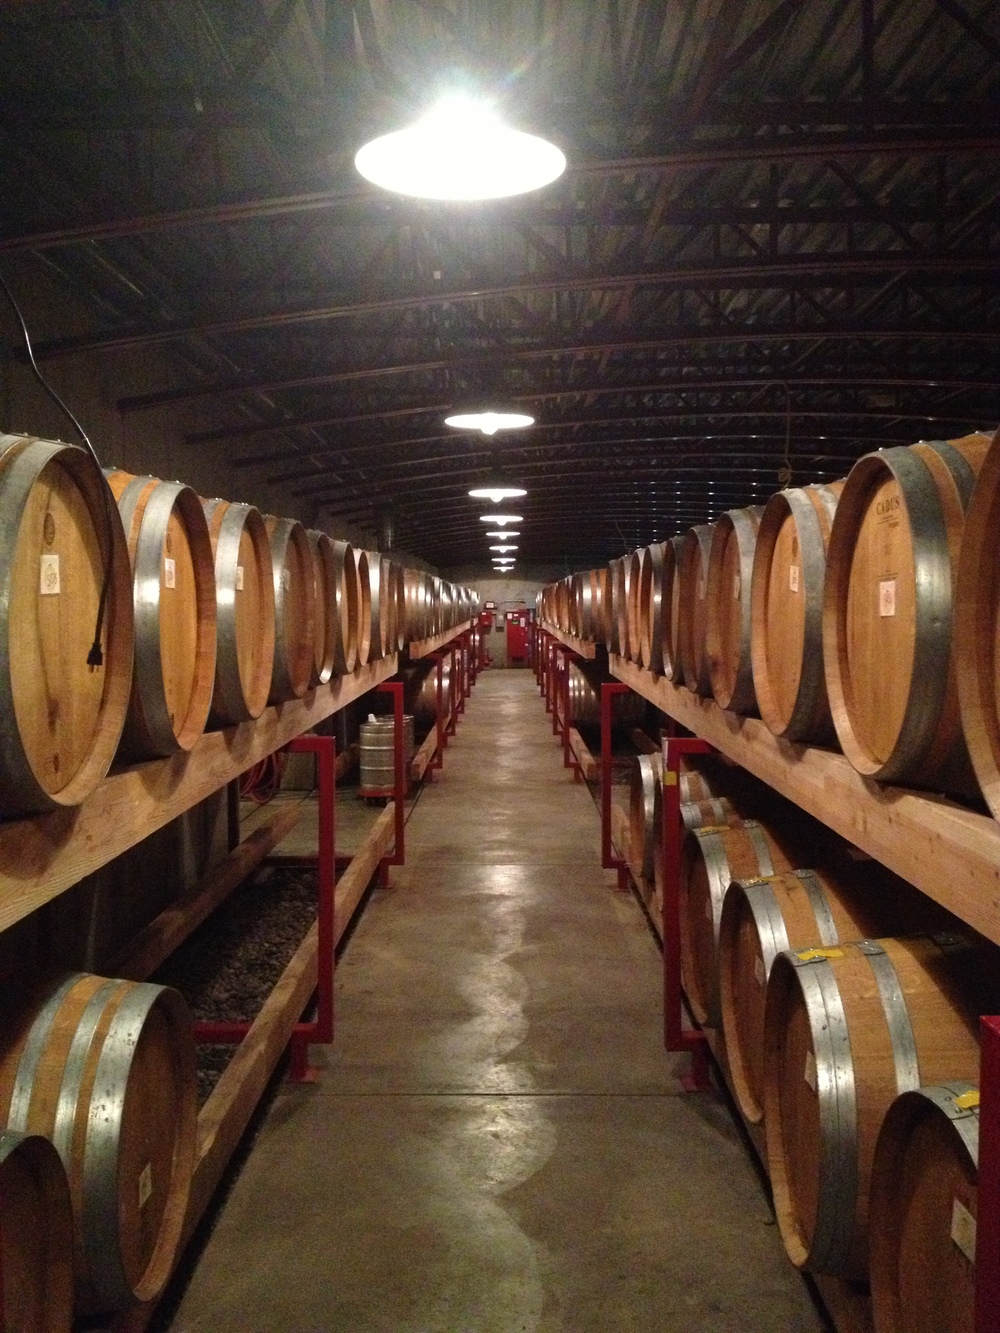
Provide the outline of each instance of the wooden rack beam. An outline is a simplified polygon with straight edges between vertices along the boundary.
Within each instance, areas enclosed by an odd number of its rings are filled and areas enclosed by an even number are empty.
[[[266,709],[259,719],[222,731],[205,733],[191,752],[126,768],[107,777],[82,806],[0,824],[0,931],[4,930],[236,778],[260,760],[396,673],[399,659],[394,654],[309,692],[305,698]]]
[[[413,661],[427,656],[445,646],[472,627],[473,623],[471,620],[454,628],[444,631],[437,635],[421,641],[412,641],[408,646],[410,660]]]
[[[591,641],[587,641],[576,638],[556,628],[549,623],[545,623],[543,627],[545,631],[565,646],[570,648],[580,656],[588,660],[594,660],[596,656],[596,644]]]
[[[777,739],[760,720],[738,716],[615,655],[608,656],[611,673],[668,715],[905,879],[995,943],[1000,943],[1000,823],[936,794],[874,783],[857,773],[842,754]]]

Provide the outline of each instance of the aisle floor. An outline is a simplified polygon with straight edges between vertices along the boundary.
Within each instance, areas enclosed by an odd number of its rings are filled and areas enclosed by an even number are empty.
[[[660,953],[639,908],[600,867],[598,817],[589,794],[566,770],[530,672],[493,670],[482,675],[446,756],[443,777],[423,791],[407,827],[407,862],[369,902],[338,968],[336,1046],[313,1053],[323,1072],[317,1084],[281,1089],[202,1255],[171,1326],[173,1333],[778,1333],[807,1333],[827,1327],[783,1253],[767,1199],[723,1103],[712,1094],[685,1095],[678,1082],[684,1059],[664,1055],[660,1033]]]

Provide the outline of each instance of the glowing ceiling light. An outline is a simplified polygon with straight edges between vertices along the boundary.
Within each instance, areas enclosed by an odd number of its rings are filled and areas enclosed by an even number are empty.
[[[534,423],[534,418],[526,414],[510,412],[490,411],[456,414],[445,418],[445,424],[457,429],[468,430],[477,430],[486,435],[491,436],[499,430],[526,428]]]
[[[528,494],[524,488],[513,486],[492,486],[472,489],[468,493],[471,498],[487,499],[498,505],[504,499],[520,498]]]
[[[567,161],[561,150],[544,139],[503,126],[488,107],[467,97],[453,95],[441,99],[429,112],[410,128],[381,136],[364,145],[355,156],[355,165],[360,174],[382,188],[415,197],[448,200],[478,200],[506,197],[541,188],[562,175]]]
[[[518,549],[517,544],[498,544],[490,546],[489,550],[500,552],[502,553]]]
[[[485,535],[489,537],[495,537],[503,539],[520,536],[520,530],[499,529],[501,530],[487,531]]]
[[[519,523],[523,521],[523,516],[519,515],[496,513],[479,516],[481,521],[491,523],[496,523],[502,526],[511,523]]]

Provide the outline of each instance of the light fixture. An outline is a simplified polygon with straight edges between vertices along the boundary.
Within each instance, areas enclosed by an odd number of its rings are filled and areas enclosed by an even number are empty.
[[[381,136],[364,145],[355,156],[355,165],[360,174],[382,188],[420,198],[451,200],[479,200],[506,197],[538,189],[552,182],[564,172],[567,159],[558,147],[541,138],[502,126],[489,107],[466,96],[452,95],[443,98],[411,128]]]
[[[525,428],[535,423],[531,415],[511,412],[490,411],[456,414],[445,418],[445,424],[457,429],[468,430],[477,430],[490,437],[500,430]],[[526,493],[518,490],[518,494]]]
[[[468,494],[472,498],[487,499],[497,504],[506,499],[520,498],[526,495],[527,491],[523,488],[512,486],[498,486],[492,487],[483,487],[470,490]]]
[[[491,523],[496,523],[502,526],[511,523],[519,523],[523,521],[523,516],[510,514],[496,513],[479,516],[481,521]]]
[[[502,553],[518,549],[517,544],[496,544],[490,546],[489,550],[500,552]]]
[[[505,539],[520,536],[520,530],[499,529],[501,530],[487,531],[486,535],[489,537],[495,537]]]

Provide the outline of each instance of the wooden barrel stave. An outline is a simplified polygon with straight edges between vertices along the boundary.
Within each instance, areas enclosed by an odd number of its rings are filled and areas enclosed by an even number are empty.
[[[42,1136],[0,1130],[0,1327],[13,1333],[71,1333],[73,1310],[73,1221],[68,1182],[63,1164],[50,1142]]]
[[[258,717],[266,706],[270,688],[274,651],[274,589],[270,547],[262,516],[254,507],[220,500],[203,501],[214,558],[217,608],[217,652],[210,720],[215,727],[233,725]]]
[[[194,1164],[196,1141],[196,1075],[190,1016],[180,995],[166,987],[73,973],[24,1009],[0,1056],[0,1114],[10,1128],[23,1133],[39,1133],[52,1140],[68,1173],[74,1218],[75,1303],[78,1313],[104,1312],[155,1298],[167,1281],[180,1241]]]
[[[912,937],[850,943],[831,949],[815,949],[778,954],[771,971],[766,1002],[764,1104],[768,1160],[777,1217],[786,1251],[797,1266],[854,1279],[866,1276],[868,1266],[868,1204],[876,1137],[887,1109],[897,1095],[929,1082],[976,1078],[978,1071],[977,1019],[966,988],[969,976],[990,966],[983,952],[949,937]]]
[[[335,583],[336,573],[332,542],[326,533],[313,529],[306,529],[313,560],[313,660],[310,683],[314,686],[327,683],[333,675],[336,656],[336,641],[338,629],[335,617]]]
[[[647,550],[641,547],[628,556],[629,568],[628,589],[625,614],[626,656],[629,660],[641,666],[647,665],[643,658],[643,649],[641,632],[642,610],[640,602],[643,574],[647,558]]]
[[[270,701],[275,704],[302,697],[310,687],[314,666],[315,607],[313,553],[306,530],[298,521],[274,516],[264,516],[271,547],[275,604],[275,646]]]
[[[209,715],[215,679],[217,643],[217,613],[214,560],[208,526],[200,498],[185,484],[110,470],[108,480],[119,507],[132,565],[135,644],[132,694],[121,746],[122,755],[131,759],[164,756],[191,749],[203,733]]]
[[[793,740],[831,742],[835,737],[823,667],[822,621],[827,545],[843,481],[824,486],[809,486],[782,491],[771,497],[763,511],[754,558],[751,600],[751,647],[754,684],[761,716],[772,733]]]
[[[712,537],[712,525],[698,525],[688,530],[683,539],[679,563],[680,580],[677,603],[677,639],[683,683],[692,692],[705,697],[712,697],[712,689],[706,641],[707,615],[707,584],[709,555]]]
[[[630,837],[633,856],[641,866],[642,874],[646,880],[652,882],[654,878],[658,823],[662,818],[662,758],[656,753],[638,755],[631,771],[630,790]]]
[[[3,815],[23,815],[81,803],[106,775],[118,747],[131,694],[133,663],[133,615],[131,577],[124,532],[104,477],[89,455],[74,446],[22,436],[0,435],[0,602],[6,608],[0,624],[0,807]],[[103,667],[92,671],[87,662],[96,627],[101,590],[109,567],[108,599],[101,635]],[[39,571],[54,573],[43,594]]]
[[[754,555],[762,508],[752,506],[725,512],[714,525],[709,555],[706,599],[705,649],[713,695],[720,707],[747,716],[757,712],[751,657],[751,590]]]
[[[871,1231],[871,1288],[877,1333],[973,1333],[975,1325],[975,1242],[978,1195],[979,1134],[979,1089],[968,1081],[953,1081],[901,1094],[889,1108],[879,1134],[872,1177],[871,1214],[879,1223]]]
[[[664,563],[668,542],[648,546],[640,573],[640,585],[638,593],[640,657],[643,665],[655,675],[664,675],[664,609],[663,605]]]

